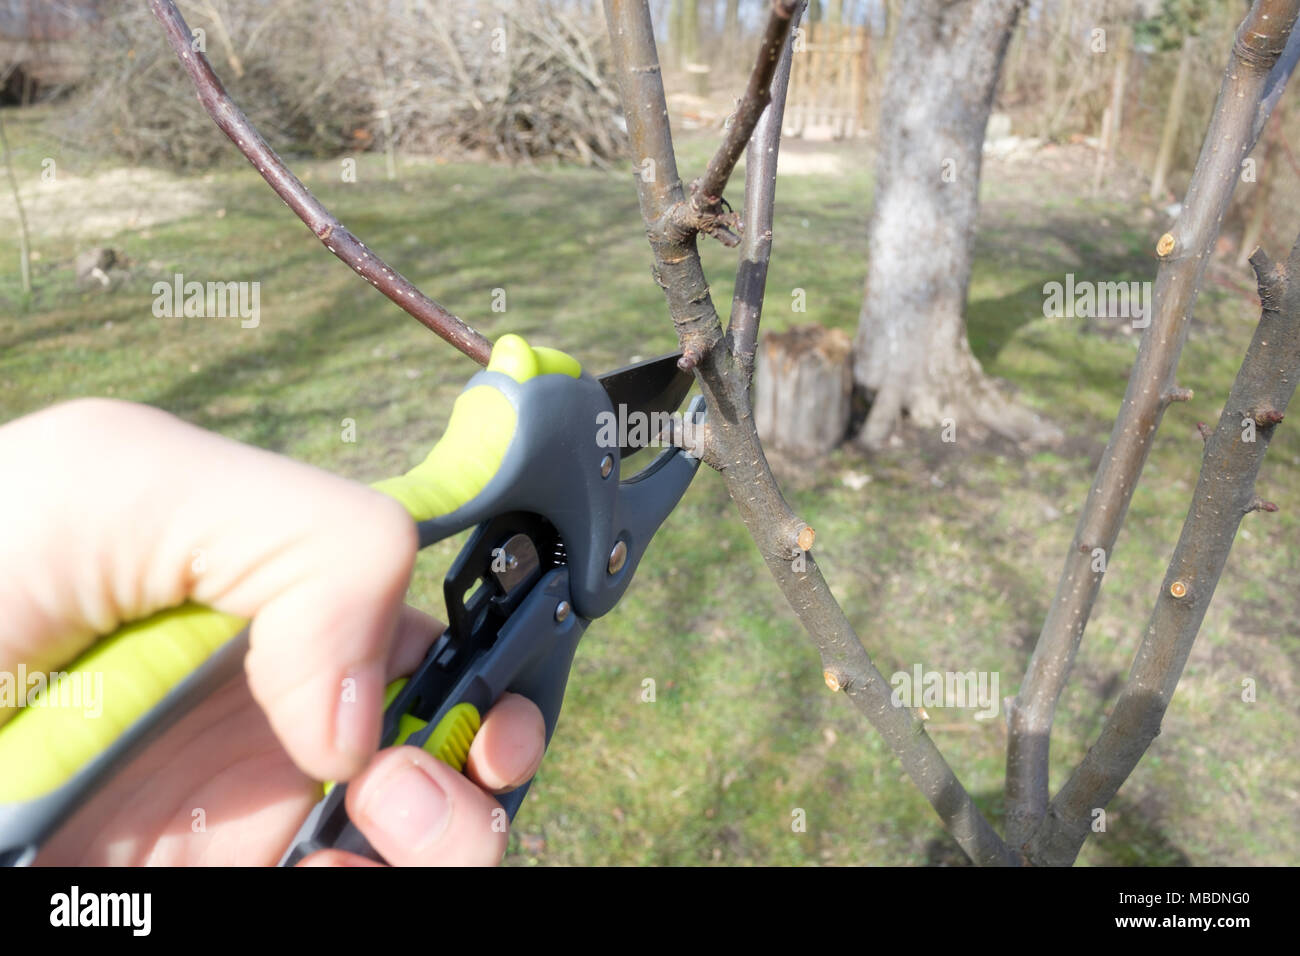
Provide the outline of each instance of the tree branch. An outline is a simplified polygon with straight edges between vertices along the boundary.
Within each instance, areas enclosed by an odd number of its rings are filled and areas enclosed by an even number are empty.
[[[641,209],[654,257],[656,278],[663,289],[684,352],[683,363],[693,368],[709,407],[707,461],[718,469],[762,557],[821,656],[826,684],[835,692],[844,692],[879,732],[965,852],[978,864],[1009,864],[1016,861],[964,789],[925,730],[909,709],[892,705],[892,690],[875,666],[833,596],[811,554],[812,529],[793,514],[774,479],[755,430],[746,379],[732,351],[724,346],[721,324],[710,296],[697,250],[695,232],[674,230],[665,215],[684,198],[678,177],[650,14],[646,0],[604,0],[629,133],[640,174],[636,178]],[[657,170],[648,178],[646,168]]]
[[[332,215],[282,161],[229,96],[203,53],[191,49],[192,33],[172,0],[150,0],[152,12],[161,24],[170,45],[196,87],[198,99],[221,131],[230,138],[276,193],[331,252],[408,313],[466,355],[485,365],[490,355],[491,342],[423,293],[362,243]]]
[[[722,143],[709,162],[703,175],[692,185],[693,199],[698,208],[706,209],[718,204],[728,181],[758,122],[772,99],[773,80],[784,51],[788,46],[786,40],[796,19],[793,15],[801,0],[771,0],[771,10],[744,96],[735,113]],[[786,57],[788,82],[788,53]]]
[[[1238,31],[1215,108],[1177,223],[1160,240],[1156,250],[1161,262],[1157,276],[1151,325],[1142,341],[1119,414],[1083,510],[1056,591],[1016,700],[1010,709],[1006,791],[1009,842],[1018,846],[1036,827],[1048,805],[1050,736],[1056,704],[1066,683],[1117,538],[1163,413],[1170,403],[1187,397],[1174,378],[1196,296],[1244,159],[1254,143],[1254,127],[1270,71],[1282,52],[1300,7],[1300,0],[1257,0]]]
[[[760,118],[771,100],[772,83],[782,51],[794,20],[793,13],[801,0],[771,0],[772,8],[745,94],[732,117],[721,145],[709,162],[703,175],[691,184],[690,197],[681,196],[660,214],[659,229],[679,242],[698,233],[710,235],[729,247],[739,246],[740,239],[734,232],[739,217],[733,212],[724,211],[723,191]],[[662,79],[656,71],[657,85],[662,92]]]
[[[1252,142],[1258,141],[1272,112],[1297,64],[1300,60],[1300,31],[1292,29],[1284,49],[1268,76],[1252,130]]]
[[[739,363],[746,382],[752,381],[756,345],[771,252],[776,180],[784,111],[793,56],[793,29],[787,35],[770,87],[772,100],[763,112],[749,140],[746,162],[746,186],[741,251],[728,329],[732,350]],[[801,2],[790,20],[791,25],[798,24],[807,5]]]
[[[1255,481],[1271,437],[1295,391],[1300,371],[1300,241],[1298,237],[1285,268],[1279,270],[1260,249],[1251,256],[1262,303],[1261,318],[1215,430],[1206,440],[1200,476],[1184,526],[1128,680],[1093,747],[1053,801],[1047,815],[1025,847],[1030,862],[1045,865],[1067,865],[1074,860],[1089,833],[1094,810],[1106,807],[1159,733],[1161,722],[1176,688],[1244,515],[1256,510],[1275,511],[1277,507],[1256,497]]]

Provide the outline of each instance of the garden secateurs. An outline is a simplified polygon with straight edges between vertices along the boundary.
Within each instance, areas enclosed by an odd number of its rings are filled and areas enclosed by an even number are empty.
[[[406,474],[374,485],[403,504],[417,523],[421,548],[473,527],[443,582],[448,625],[410,677],[389,685],[380,746],[419,746],[461,771],[482,716],[508,690],[534,700],[544,716],[547,744],[555,729],[577,643],[591,621],[609,612],[623,596],[650,540],[687,489],[700,461],[680,447],[668,447],[631,478],[620,478],[620,460],[656,440],[653,429],[639,429],[646,441],[629,445],[625,434],[610,441],[608,422],[656,420],[677,409],[692,383],[672,354],[594,378],[565,353],[531,346],[511,334],[497,341],[487,368],[474,375],[457,399],[446,431],[425,460]],[[247,621],[190,603],[129,624],[93,646],[62,673],[64,681],[91,672],[103,675],[103,714],[91,721],[78,708],[28,707],[0,728],[0,864],[32,863],[41,844],[101,783],[211,691],[240,672],[247,647]],[[328,786],[280,861],[291,865],[317,849],[337,848],[380,859],[345,815],[345,785]],[[499,798],[513,819],[529,788],[527,784]],[[704,421],[704,402],[697,397],[683,417],[687,432]]]

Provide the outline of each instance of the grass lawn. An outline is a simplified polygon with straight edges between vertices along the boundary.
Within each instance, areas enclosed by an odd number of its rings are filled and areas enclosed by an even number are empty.
[[[821,679],[819,661],[762,566],[717,477],[705,469],[656,539],[625,602],[593,626],[580,649],[558,733],[510,841],[512,864],[650,863],[959,863],[965,860],[880,739]],[[80,291],[72,280],[82,205],[133,206],[129,184],[103,195],[103,167],[57,143],[39,113],[8,112],[9,132],[23,184],[39,180],[42,158],[53,158],[74,202],[63,215],[45,214],[32,186],[36,294],[22,297],[6,190],[0,246],[0,421],[76,395],[109,395],[159,406],[201,426],[367,481],[400,472],[425,456],[473,366],[334,260],[246,166],[165,183],[179,214],[142,225],[127,221],[105,242],[128,258],[130,275],[108,292]],[[1080,198],[1079,179],[1044,161],[990,164],[968,316],[971,344],[984,366],[1069,434],[1059,449],[1027,456],[914,436],[908,447],[874,456],[843,447],[810,472],[782,467],[791,503],[818,531],[818,560],[881,670],[994,671],[1003,697],[1016,693],[1136,351],[1136,337],[1042,316],[1043,284],[1071,273],[1097,282],[1154,278],[1153,243],[1165,225],[1122,201]],[[337,162],[301,163],[299,174],[357,235],[436,299],[491,337],[510,331],[571,352],[598,371],[674,347],[628,174],[404,162],[397,182],[384,181],[382,160],[361,157],[356,183],[342,183]],[[1080,857],[1087,864],[1295,864],[1300,778],[1294,747],[1300,722],[1300,588],[1295,542],[1300,518],[1300,436],[1284,424],[1271,446],[1258,486],[1282,511],[1248,516],[1160,736]],[[1258,315],[1250,276],[1234,272],[1202,293],[1179,381],[1197,394],[1166,414],[1058,716],[1053,752],[1054,787],[1086,751],[1124,679],[1181,525],[1201,460],[1195,422],[1216,420]],[[817,146],[840,163],[838,175],[791,175],[781,180],[765,328],[773,330],[809,320],[853,331],[860,297],[871,186],[861,147]],[[1003,718],[976,721],[973,710],[931,710],[930,731],[986,813],[1000,825],[1005,736]],[[245,330],[237,319],[154,317],[152,284],[180,272],[189,280],[261,282],[261,325]],[[441,576],[459,540],[422,554],[410,601],[440,613]],[[728,306],[734,254],[709,242],[705,262],[719,308]],[[702,167],[708,140],[682,143],[684,176]],[[1257,682],[1257,703],[1241,702],[1243,678]],[[792,313],[795,289],[805,290],[807,314]],[[656,702],[641,702],[645,679],[656,681]],[[356,421],[356,442],[342,441],[344,419]],[[806,812],[806,833],[791,829],[797,809]],[[505,290],[505,312],[492,311],[496,289]]]

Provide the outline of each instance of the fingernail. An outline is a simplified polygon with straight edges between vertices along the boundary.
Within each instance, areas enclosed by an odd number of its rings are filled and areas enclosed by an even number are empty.
[[[367,783],[361,795],[361,812],[395,844],[416,850],[437,839],[446,827],[450,814],[450,803],[444,790],[419,764],[408,760],[399,760],[394,767],[382,776]]]
[[[378,750],[380,724],[382,716],[382,675],[378,665],[364,665],[348,671],[342,682],[336,711],[334,744],[337,750],[344,755],[358,761],[367,759]]]

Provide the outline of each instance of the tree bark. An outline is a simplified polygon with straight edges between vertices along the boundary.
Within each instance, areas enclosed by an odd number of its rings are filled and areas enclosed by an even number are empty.
[[[971,272],[984,134],[1004,56],[1024,0],[918,0],[902,8],[881,110],[875,196],[869,239],[869,270],[855,345],[855,381],[875,397],[861,438],[868,447],[880,447],[906,414],[919,427],[939,427],[948,419],[979,434],[989,429],[1014,440],[1055,438],[1060,432],[1003,398],[982,370],[967,341],[963,312]]]
[[[910,708],[893,706],[891,685],[880,674],[823,577],[811,551],[813,530],[793,513],[775,481],[759,441],[750,406],[748,370],[752,361],[728,347],[728,337],[741,347],[753,348],[763,292],[762,278],[771,241],[746,241],[742,250],[742,322],[723,335],[695,242],[700,227],[685,228],[693,219],[680,213],[690,207],[677,168],[652,26],[645,0],[605,0],[606,16],[620,80],[634,163],[653,158],[656,177],[635,176],[642,217],[655,260],[654,275],[665,294],[684,357],[678,363],[693,369],[709,408],[705,447],[698,450],[703,461],[718,470],[765,563],[821,655],[825,682],[832,692],[843,692],[883,737],[960,846],[979,865],[1008,865],[1017,861],[973,801]],[[771,209],[762,207],[773,191],[750,180],[746,206],[758,206],[756,218],[770,233]],[[748,118],[760,119],[743,103],[734,121],[752,133]],[[792,16],[784,0],[775,5],[769,19]],[[760,139],[779,136],[780,118],[775,116]],[[746,170],[769,168],[751,153]],[[767,58],[761,52],[754,72],[764,70]]]

